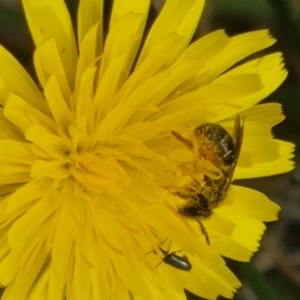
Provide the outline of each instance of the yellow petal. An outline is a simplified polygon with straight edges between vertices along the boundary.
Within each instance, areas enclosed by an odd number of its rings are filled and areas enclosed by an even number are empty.
[[[7,184],[3,185],[0,185],[0,196],[5,195],[12,193],[13,193],[17,190],[21,188],[23,184],[13,184],[7,185],[9,184],[5,185]]]
[[[84,73],[82,74],[82,78],[79,85],[76,109],[76,113],[77,117],[83,116],[86,115],[92,115],[92,100],[93,93],[94,77],[96,72],[96,68],[95,67],[91,67],[91,68],[86,69]]]
[[[26,140],[33,142],[37,146],[54,158],[61,159],[68,159],[69,154],[72,152],[72,146],[70,141],[66,139],[60,137],[54,134],[40,125],[35,124],[26,132]]]
[[[257,191],[243,187],[236,186],[232,185],[229,192],[225,202],[224,201],[222,207],[233,206],[237,213],[251,218],[266,222],[271,221],[277,220],[280,207],[275,203],[271,201],[263,194]]]
[[[241,34],[231,38],[227,48],[220,53],[212,60],[210,62],[207,67],[208,70],[211,70],[210,74],[213,79],[218,76],[235,64],[250,55],[268,47],[275,43],[276,40],[270,36],[269,30],[259,30]],[[201,70],[199,75],[202,76]]]
[[[55,39],[50,39],[37,48],[34,55],[34,62],[37,73],[39,80],[43,87],[45,87],[49,79],[49,77],[53,75],[57,77],[59,84],[60,88],[65,99],[65,101],[68,101],[68,104],[71,108],[71,90],[73,86],[73,82],[68,80],[57,46]]]
[[[29,165],[19,164],[14,164],[10,163],[8,164],[4,163],[2,164],[1,165],[0,176],[3,177],[4,177],[6,173],[6,175],[11,176],[14,174],[21,173],[27,173],[27,175],[30,171],[30,169]]]
[[[52,234],[51,233],[52,226],[48,226],[52,223],[48,219],[56,210],[60,202],[52,196],[48,197],[47,196],[40,199],[36,202],[28,209],[26,213],[21,216],[14,223],[11,228],[9,232],[8,237],[9,243],[12,247],[17,245],[22,242],[25,242],[34,238],[39,242],[38,238],[39,239],[45,240],[48,234]],[[27,232],[22,231],[25,227]],[[43,227],[48,229],[42,230]],[[23,232],[23,234],[20,233]]]
[[[0,134],[0,138],[3,139],[9,139],[23,142],[25,141],[24,137],[21,132],[17,129],[17,127],[12,124],[4,115],[3,110],[4,109],[0,108],[0,127],[1,129]]]
[[[85,38],[87,34],[95,24],[100,24],[99,29],[99,35],[97,39],[97,42],[99,49],[102,49],[103,39],[102,35],[103,33],[103,0],[81,0],[79,3],[77,20],[78,24],[78,42],[81,53],[82,49],[82,42]]]
[[[48,81],[45,87],[45,96],[48,102],[53,118],[57,125],[59,130],[65,134],[65,136],[68,136],[67,132],[69,127],[71,123],[74,119],[72,112],[68,105],[69,101],[65,99],[61,90],[57,76],[50,76]]]
[[[234,178],[254,178],[274,175],[290,171],[294,168],[294,164],[291,160],[294,156],[293,154],[295,146],[291,143],[286,142],[277,140],[272,140],[266,141],[259,138],[253,139],[243,146],[245,150],[242,150],[239,161],[238,166],[235,173]],[[258,147],[254,150],[254,144]]]
[[[3,99],[1,103],[4,107],[8,97],[11,92],[15,93],[19,96],[24,99],[32,106],[37,109],[43,111],[41,112],[47,113],[48,111],[47,107],[44,102],[41,94],[37,87],[26,71],[23,68],[11,54],[0,45],[0,63],[1,67],[0,74],[0,99]]]
[[[72,280],[73,289],[69,296],[72,299],[88,299],[92,290],[91,282],[90,277],[90,266],[82,259],[82,255],[80,251],[78,249],[75,253],[74,264],[74,268],[73,270],[74,274]]]
[[[49,275],[49,271],[47,270],[45,270],[40,276],[39,280],[34,284],[30,293],[28,297],[28,300],[45,299],[48,297],[48,287]]]
[[[204,0],[188,0],[184,1],[176,0],[168,0],[165,4],[161,12],[156,20],[147,36],[143,49],[139,57],[137,65],[141,64],[148,56],[152,54],[152,50],[157,47],[157,44],[161,43],[171,34],[176,34],[184,38],[185,43],[182,44],[180,49],[176,49],[177,53],[180,53],[179,50],[183,51],[190,41],[194,33],[203,9],[204,4]],[[168,65],[172,63],[176,57],[173,56],[168,62]]]
[[[74,251],[73,243],[74,241],[74,224],[67,210],[63,206],[62,209],[57,212],[56,230],[53,232],[53,236],[51,262],[49,267],[50,269],[49,282],[48,299],[62,299],[64,296],[65,285],[67,281],[67,278],[72,278],[73,271]],[[64,230],[57,230],[60,228],[64,228]],[[68,234],[66,235],[66,231]]]
[[[247,74],[251,73],[258,74],[264,88],[260,91],[251,97],[247,103],[248,106],[252,106],[270,94],[284,81],[287,76],[287,71],[284,69],[282,53],[274,53],[251,61],[244,64],[224,74],[224,76],[230,76],[240,74]],[[241,103],[235,102],[230,102],[233,104],[239,104]]]
[[[232,236],[227,236],[223,235],[214,241],[213,246],[222,256],[239,261],[246,262],[248,262],[250,258],[251,258],[253,254],[253,250],[249,249],[237,242],[232,239]],[[263,233],[262,232],[262,231],[253,230],[253,234],[256,235],[255,238]],[[254,251],[258,250],[257,249],[256,247]],[[247,232],[248,234],[248,229]]]
[[[199,69],[203,68],[209,59],[211,59],[215,54],[220,52],[226,46],[229,41],[229,39],[223,31],[217,31],[195,42],[185,50],[176,62],[166,70],[163,71],[157,76],[158,82],[151,80],[149,82],[145,83],[143,89],[147,89],[149,90],[148,94],[151,93],[154,87],[162,88],[161,86],[165,85],[164,89],[168,92],[165,94],[160,93],[159,95],[152,97],[145,97],[141,100],[139,105],[141,109],[135,112],[130,118],[130,122],[137,123],[146,119],[150,119],[157,118],[165,112],[166,106],[170,105],[170,101],[179,105],[180,101],[172,100],[198,87],[199,83],[195,81],[195,75]],[[129,97],[126,101],[128,105],[130,105],[133,97]],[[175,107],[174,111],[182,108]],[[154,108],[161,113],[157,114]],[[193,104],[197,102],[193,100]],[[187,107],[190,103],[186,103]],[[151,111],[150,107],[154,107]],[[145,108],[142,109],[144,104]]]
[[[77,98],[77,90],[80,84],[81,78],[86,69],[90,69],[94,66],[98,66],[99,62],[96,60],[101,58],[99,56],[100,51],[98,43],[99,28],[99,24],[98,23],[92,27],[86,35],[83,40],[81,44],[81,49],[78,61],[76,73],[76,87],[74,100],[75,99]]]
[[[112,16],[110,20],[110,29],[106,40],[102,59],[100,69],[99,79],[98,83],[100,83],[103,75],[112,61],[120,56],[125,56],[122,68],[116,72],[115,76],[120,79],[118,81],[122,84],[124,80],[128,77],[129,73],[142,38],[144,28],[150,3],[150,0],[134,0],[126,1],[126,6],[123,0],[114,1]]]
[[[71,20],[64,1],[60,0],[22,0],[22,2],[26,16],[27,21],[35,44],[38,47],[53,37],[57,46],[58,52],[64,68],[70,86],[73,87],[75,75],[77,56],[76,43]]]
[[[56,126],[52,119],[39,110],[35,108],[28,103],[26,101],[15,94],[11,93],[7,101],[6,105],[3,111],[4,116],[11,122],[23,133],[27,130],[34,124],[39,124],[48,128],[55,131]]]
[[[130,120],[130,116],[136,111],[143,110],[147,112],[147,107],[154,106],[154,107],[173,91],[176,87],[186,80],[190,75],[190,68],[194,65],[194,61],[187,61],[181,64],[180,74],[177,69],[174,73],[172,70],[165,71],[154,77],[135,91],[126,101],[119,105],[108,114],[102,122],[98,134],[110,134],[115,131],[116,132],[128,122],[134,122],[134,118]]]
[[[30,254],[33,250],[35,244],[31,243],[27,244],[27,246],[24,250],[22,243],[19,243],[19,246],[14,249],[11,254],[5,257],[0,263],[0,281],[2,285],[7,285],[11,283],[12,282],[24,260],[28,258]]]
[[[39,242],[22,265],[22,267],[15,280],[11,287],[19,287],[15,291],[15,295],[21,299],[27,298],[27,296],[32,288],[35,284],[38,277],[40,273],[41,268],[43,268],[49,257],[49,250],[44,242]]]
[[[75,137],[76,132],[78,132],[79,147],[86,150],[90,143],[90,138],[94,131],[95,127],[95,114],[94,107],[92,103],[93,94],[94,90],[94,80],[96,71],[97,71],[95,67],[92,67],[85,70],[82,75],[80,83],[79,83],[76,107],[76,116],[78,121],[73,123],[69,128],[69,132],[73,138],[73,140],[77,140]]]
[[[24,143],[11,140],[0,140],[0,160],[1,162],[10,163],[16,163],[28,165],[32,164],[35,158],[35,156],[29,143]]]
[[[240,114],[247,122],[254,122],[266,124],[273,127],[279,123],[284,120],[285,117],[284,117],[281,104],[277,103],[268,103],[264,104],[256,105],[252,107]]]
[[[99,82],[94,101],[95,109],[95,114],[98,125],[100,120],[101,121],[104,116],[110,115],[109,111],[112,107],[116,105],[118,100],[115,95],[120,87],[119,77],[114,75],[117,73],[120,75],[120,70],[124,64],[124,62],[126,59],[125,54],[119,56],[110,62],[101,78],[101,81]],[[101,131],[96,134],[102,134],[100,133],[107,129],[101,122]],[[116,110],[119,110],[119,106],[117,106]],[[111,122],[109,127],[112,125]]]
[[[35,161],[32,165],[31,171],[30,173],[33,178],[48,177],[55,179],[61,179],[68,178],[71,174],[72,165],[72,161],[70,160],[47,161],[41,160],[35,160]]]
[[[24,183],[29,182],[32,178],[28,172],[27,171],[25,172],[18,172],[12,173],[10,174],[6,172],[4,173],[1,172],[0,175],[0,181],[2,185],[8,185],[18,183]]]
[[[152,52],[141,64],[135,67],[134,71],[125,83],[118,95],[120,98],[120,102],[125,101],[128,97],[128,95],[134,92],[136,88],[140,86],[148,80],[150,80],[155,74],[160,72],[168,67],[168,61],[174,57],[177,57],[181,51],[182,45],[186,42],[183,38],[175,34],[171,34],[165,38],[162,42],[153,47]]]
[[[31,204],[31,202],[42,197],[44,194],[45,189],[50,188],[51,191],[51,189],[53,181],[52,179],[45,177],[43,178],[33,179],[28,183],[14,193],[10,195],[6,198],[7,205],[6,210],[5,209],[6,214],[12,213],[14,211],[18,211],[22,206],[24,207],[28,204],[32,205]]]

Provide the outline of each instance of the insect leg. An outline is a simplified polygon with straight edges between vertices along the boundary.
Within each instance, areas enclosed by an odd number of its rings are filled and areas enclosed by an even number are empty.
[[[205,237],[207,244],[210,245],[210,242],[208,234],[205,227],[204,226],[200,220],[197,220],[197,221],[200,226],[201,231],[202,233]]]
[[[165,261],[164,260],[163,258],[156,266],[155,268],[156,268]]]
[[[192,142],[187,139],[183,137],[178,133],[174,131],[171,131],[172,134],[181,142],[189,148],[192,149],[193,147],[193,146]]]
[[[175,254],[182,251],[181,249],[176,251],[170,252],[171,241],[170,239],[170,243],[168,249],[168,253],[171,254]]]
[[[158,245],[159,246],[163,245],[167,240],[168,238],[165,239],[165,240]],[[171,244],[171,239],[170,242]]]
[[[168,249],[168,254],[170,252],[171,242],[171,238],[170,241]]]
[[[155,250],[152,250],[148,252],[143,255],[147,255],[153,252],[155,254],[156,254]]]
[[[152,250],[148,252],[143,255],[147,255],[151,253],[158,254],[154,251],[156,250]],[[160,248],[160,246],[166,242],[167,240],[167,238],[157,246]]]
[[[156,268],[165,261],[166,256],[170,253],[169,252],[171,244],[171,239],[170,241],[169,248],[168,246],[168,251],[162,249],[161,246],[163,244],[167,241],[167,237],[163,242],[160,243],[158,247],[159,247],[159,248],[162,252],[164,256],[164,258],[159,262],[161,263],[157,264]]]

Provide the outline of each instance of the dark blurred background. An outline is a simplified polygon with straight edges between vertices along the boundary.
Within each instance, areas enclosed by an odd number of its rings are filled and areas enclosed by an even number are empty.
[[[268,225],[268,229],[263,238],[260,250],[249,264],[242,263],[228,262],[237,275],[243,281],[243,287],[236,296],[234,300],[300,300],[300,169],[299,165],[300,141],[300,0],[207,0],[206,8],[196,35],[198,37],[214,30],[224,28],[229,35],[237,34],[253,30],[268,28],[278,41],[275,46],[266,51],[270,52],[279,51],[283,52],[289,75],[283,85],[263,102],[278,102],[282,104],[286,120],[274,128],[274,134],[278,138],[295,143],[297,148],[295,155],[296,167],[294,171],[283,175],[253,180],[241,181],[237,183],[254,188],[265,193],[282,207],[279,221]],[[32,62],[33,44],[30,37],[19,0],[0,0],[0,43],[12,53],[34,77]],[[163,1],[159,0],[152,0],[153,4],[150,14],[150,21],[154,18]],[[77,0],[68,0],[66,2],[73,16],[76,15]],[[112,2],[105,0],[105,8],[108,13]],[[188,294],[190,300],[201,299],[192,295]]]

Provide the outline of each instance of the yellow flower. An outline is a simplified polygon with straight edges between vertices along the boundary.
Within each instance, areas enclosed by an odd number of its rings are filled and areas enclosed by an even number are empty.
[[[24,10],[35,45],[34,64],[39,82],[37,86],[15,59],[4,49],[0,47],[0,120],[1,124],[0,147],[0,190],[1,194],[0,221],[0,282],[6,289],[2,299],[54,300],[145,299],[185,299],[184,288],[205,298],[214,299],[219,295],[231,298],[239,286],[239,282],[224,263],[223,256],[246,262],[258,247],[260,238],[265,228],[263,221],[276,220],[279,207],[260,192],[232,185],[225,200],[213,210],[212,216],[201,221],[210,239],[210,245],[206,242],[197,222],[178,213],[178,208],[186,203],[186,199],[176,196],[172,191],[194,176],[182,168],[195,160],[194,153],[173,135],[172,131],[191,137],[194,128],[205,122],[218,123],[232,133],[235,116],[240,115],[245,123],[243,144],[234,179],[268,176],[291,170],[293,145],[272,138],[271,127],[283,119],[280,104],[257,104],[279,86],[286,77],[280,52],[265,56],[232,68],[237,63],[252,54],[273,44],[274,40],[265,30],[229,37],[221,30],[212,33],[189,45],[203,9],[204,0],[168,0],[144,41],[143,36],[150,0],[114,0],[107,37],[103,33],[103,0],[81,0],[79,5],[76,37],[63,0],[23,0]],[[167,250],[169,244],[171,252],[182,249],[181,262],[190,261],[192,268],[188,272],[167,264],[160,249]],[[197,160],[197,170],[204,166],[206,159]]]

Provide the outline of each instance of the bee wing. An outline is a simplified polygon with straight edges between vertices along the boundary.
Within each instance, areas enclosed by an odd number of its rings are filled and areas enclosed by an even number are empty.
[[[244,128],[244,124],[243,119],[239,116],[241,115],[237,115],[235,121],[234,126],[233,137],[235,141],[235,154],[234,161],[229,171],[229,177],[230,181],[228,182],[231,182],[239,157],[242,145],[243,139]]]

